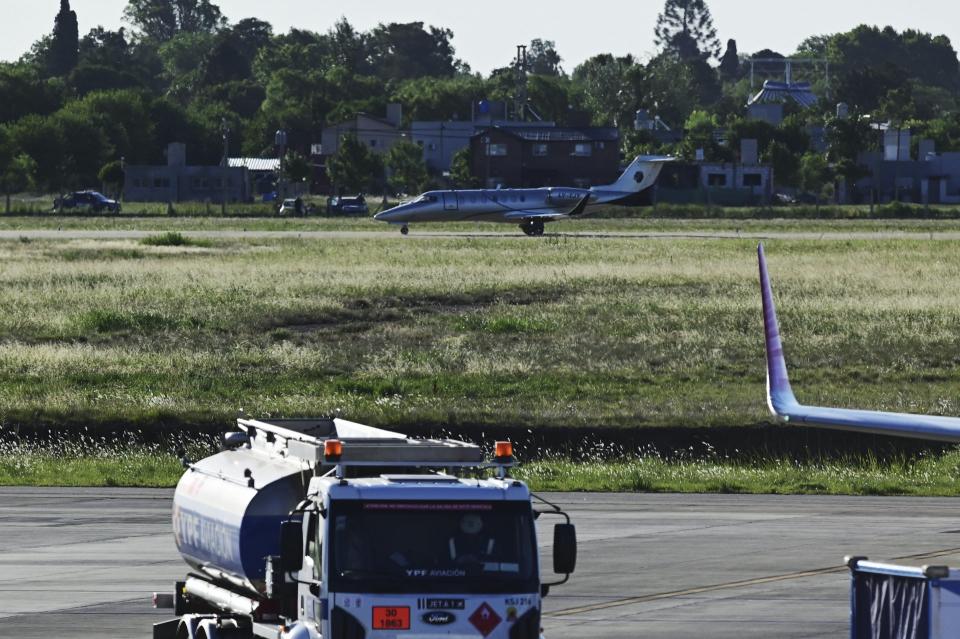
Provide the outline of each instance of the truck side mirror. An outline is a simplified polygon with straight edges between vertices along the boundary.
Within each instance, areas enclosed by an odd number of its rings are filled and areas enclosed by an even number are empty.
[[[281,522],[280,537],[280,559],[281,569],[286,573],[299,571],[303,567],[304,549],[302,531],[302,522],[293,520]]]
[[[567,575],[571,574],[575,571],[577,555],[576,527],[572,524],[557,524],[554,528],[554,537],[553,550],[554,556],[553,561],[555,573]]]

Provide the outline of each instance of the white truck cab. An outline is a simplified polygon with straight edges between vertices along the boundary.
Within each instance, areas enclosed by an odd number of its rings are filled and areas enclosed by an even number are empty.
[[[194,571],[172,597],[158,597],[157,602],[174,606],[178,619],[155,626],[154,639],[211,639],[254,636],[281,639],[422,639],[440,637],[467,639],[538,639],[541,635],[541,601],[550,588],[541,581],[535,524],[539,516],[549,514],[566,518],[554,530],[554,571],[568,578],[576,563],[576,531],[564,513],[543,500],[544,510],[535,511],[528,486],[508,476],[514,461],[510,443],[498,442],[494,462],[487,462],[479,446],[448,440],[419,440],[341,420],[266,423],[240,419],[240,432],[227,436],[228,449],[191,467],[178,487],[174,509],[174,527],[179,549]]]

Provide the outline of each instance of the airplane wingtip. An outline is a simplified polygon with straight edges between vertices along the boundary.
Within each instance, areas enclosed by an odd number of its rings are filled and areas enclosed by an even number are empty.
[[[777,316],[762,242],[758,247],[761,292],[763,311],[766,356],[767,364],[767,386],[768,404],[771,410],[775,415],[782,416],[785,410],[797,405],[789,380],[782,344]]]

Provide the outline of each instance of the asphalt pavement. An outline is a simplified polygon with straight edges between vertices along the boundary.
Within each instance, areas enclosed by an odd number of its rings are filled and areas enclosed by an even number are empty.
[[[635,637],[787,638],[844,636],[847,632],[849,576],[842,564],[843,555],[855,554],[910,564],[960,564],[960,501],[949,499],[751,496],[608,495],[580,494],[548,496],[567,508],[579,529],[580,551],[578,569],[568,585],[556,587],[546,601],[545,629],[548,639]],[[15,639],[61,637],[150,638],[151,625],[168,614],[150,609],[150,597],[153,591],[168,591],[186,570],[174,547],[170,525],[171,490],[128,489],[0,489],[0,637]],[[550,538],[540,540],[548,555]]]

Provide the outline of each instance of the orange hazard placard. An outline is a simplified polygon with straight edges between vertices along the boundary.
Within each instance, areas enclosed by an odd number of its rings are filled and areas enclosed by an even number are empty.
[[[377,630],[410,630],[410,607],[373,607],[372,629]]]

